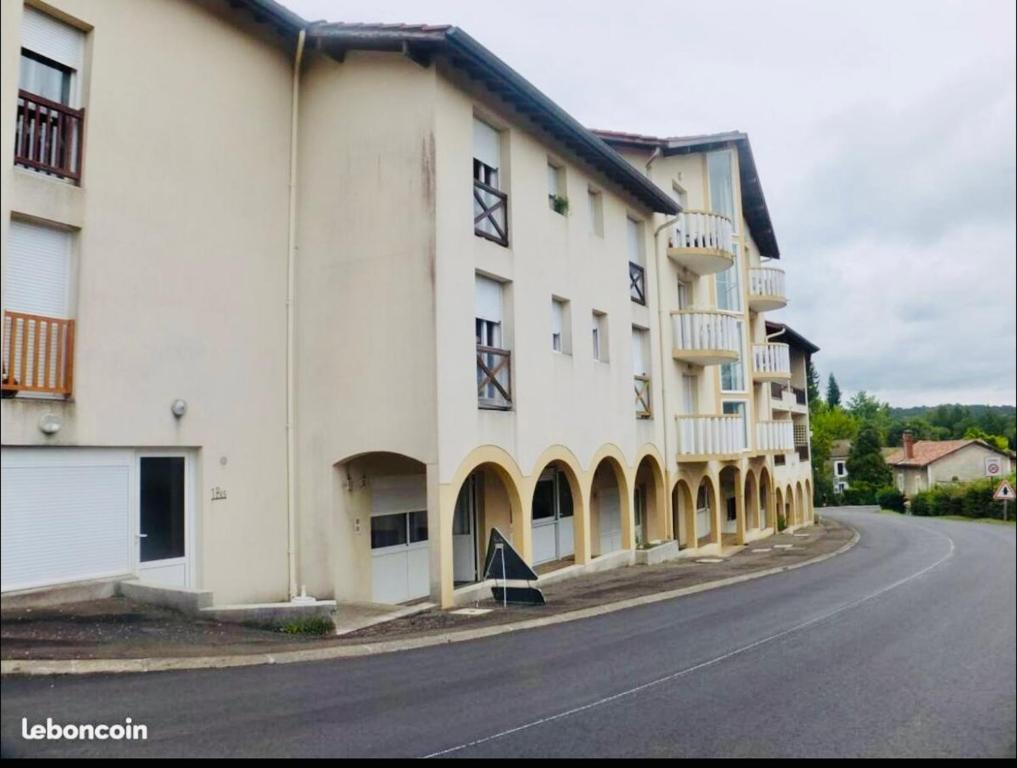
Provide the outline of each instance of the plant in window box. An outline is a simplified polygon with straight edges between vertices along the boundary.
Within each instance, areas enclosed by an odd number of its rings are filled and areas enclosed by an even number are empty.
[[[559,214],[564,216],[568,214],[569,208],[569,203],[568,198],[562,195],[553,194],[549,196],[552,210]]]

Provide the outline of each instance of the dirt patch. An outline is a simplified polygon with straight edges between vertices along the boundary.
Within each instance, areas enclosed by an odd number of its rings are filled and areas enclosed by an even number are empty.
[[[782,534],[742,547],[718,563],[701,563],[688,558],[652,566],[636,565],[570,579],[543,587],[549,604],[542,607],[515,607],[505,610],[488,597],[475,605],[494,610],[481,616],[465,616],[434,609],[366,628],[341,637],[292,636],[266,628],[196,619],[166,608],[151,606],[123,598],[113,598],[41,608],[4,610],[0,619],[0,656],[5,660],[36,659],[91,659],[185,657],[269,653],[400,639],[459,631],[538,618],[696,585],[804,561],[837,550],[851,539],[853,531],[835,522],[825,520],[805,530],[807,537]]]

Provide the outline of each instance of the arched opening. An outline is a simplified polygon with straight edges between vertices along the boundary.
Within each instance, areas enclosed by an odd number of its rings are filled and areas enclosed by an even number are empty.
[[[518,547],[513,535],[513,524],[517,517],[515,508],[518,502],[518,489],[512,487],[512,480],[502,468],[492,462],[478,465],[466,478],[459,489],[453,513],[452,526],[453,582],[456,587],[477,582],[483,578],[482,570],[491,529],[497,528]]]
[[[785,507],[784,511],[786,523],[789,527],[795,525],[795,517],[794,494],[792,486],[788,485],[784,492],[784,499]]]
[[[598,465],[594,473],[590,497],[591,541],[591,551],[594,556],[600,556],[624,548],[622,517],[623,513],[622,500],[625,496],[625,481],[623,469],[613,457],[605,457]]]
[[[759,506],[759,497],[755,475],[751,470],[746,473],[744,496],[744,504],[746,519],[746,528],[759,529],[763,527],[760,523]]]
[[[770,507],[770,478],[768,469],[764,467],[760,473],[758,506],[759,512],[759,528],[764,529],[775,526]]]
[[[562,461],[552,461],[543,468],[535,485],[532,502],[532,558],[534,566],[551,562],[574,559],[576,543],[576,514],[581,514],[581,495],[578,479],[570,467]]]
[[[723,537],[730,544],[739,543],[737,539],[739,532],[738,518],[740,502],[739,497],[741,490],[741,471],[735,466],[725,466],[719,474],[721,524]]]
[[[672,492],[672,528],[680,550],[696,546],[696,510],[690,487],[685,481],[680,479],[676,483]]]
[[[775,490],[774,499],[774,511],[776,516],[775,520],[775,524],[777,531],[788,524],[783,498],[783,492],[779,488]]]
[[[651,455],[645,455],[637,467],[633,497],[633,511],[635,531],[635,541],[637,547],[668,538],[666,500],[663,474],[657,459]]]
[[[384,451],[359,455],[336,464],[341,490],[342,517],[351,533],[352,556],[336,557],[336,596],[340,599],[395,604],[428,596],[430,592],[430,565],[431,533],[429,529],[425,464],[404,455]]]
[[[696,497],[695,531],[697,538],[697,547],[712,543],[719,543],[720,535],[714,524],[715,510],[717,505],[715,491],[709,477],[704,477],[698,487]]]
[[[814,501],[812,488],[810,480],[806,480],[805,487],[805,500],[807,511],[807,519],[810,524],[814,523],[815,519],[814,510]]]

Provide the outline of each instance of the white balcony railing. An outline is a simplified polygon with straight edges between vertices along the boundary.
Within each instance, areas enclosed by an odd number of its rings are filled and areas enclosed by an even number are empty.
[[[794,426],[792,421],[787,420],[783,421],[762,421],[756,424],[756,449],[765,452],[782,452],[791,451],[795,449]]]
[[[789,345],[782,343],[753,344],[753,365],[756,378],[765,379],[790,378],[790,358]]]
[[[732,455],[747,450],[745,421],[742,415],[710,415],[708,416],[678,416],[678,453],[683,456],[691,456]]]
[[[726,216],[710,212],[689,210],[679,213],[673,228],[671,247],[678,249],[700,249],[721,251],[733,255],[733,224]]]
[[[749,269],[749,291],[751,296],[772,297],[786,297],[785,274],[781,269],[769,267]]]
[[[740,351],[740,335],[736,317],[720,312],[689,310],[679,310],[671,313],[673,338],[673,345],[676,352],[709,353],[722,352],[725,359],[731,355],[737,356]]]

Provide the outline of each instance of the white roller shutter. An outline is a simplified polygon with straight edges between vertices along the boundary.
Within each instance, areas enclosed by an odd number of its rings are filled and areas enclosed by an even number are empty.
[[[0,561],[3,591],[125,574],[132,571],[131,538],[131,485],[132,457],[130,452],[98,449],[9,448],[3,450],[0,477],[2,504],[2,551]]]
[[[632,337],[633,373],[636,375],[648,375],[648,366],[646,362],[646,349],[645,330],[633,327]]]
[[[22,46],[32,51],[80,72],[83,66],[85,37],[82,31],[26,5],[22,16]]]
[[[426,479],[424,475],[403,475],[399,476],[382,476],[371,478],[371,516],[427,510],[426,489]]]
[[[476,279],[476,318],[497,323],[502,323],[502,284],[492,279],[477,274]]]
[[[478,119],[474,119],[473,128],[474,158],[497,170],[500,166],[501,157],[500,142],[500,132]]]
[[[631,219],[626,219],[627,225],[626,229],[628,256],[630,262],[642,265],[643,261],[641,242],[641,225],[637,222]]]
[[[68,295],[72,234],[67,231],[13,219],[10,223],[8,242],[8,255],[4,288],[3,305],[7,310],[60,318],[69,317],[69,300]]]

